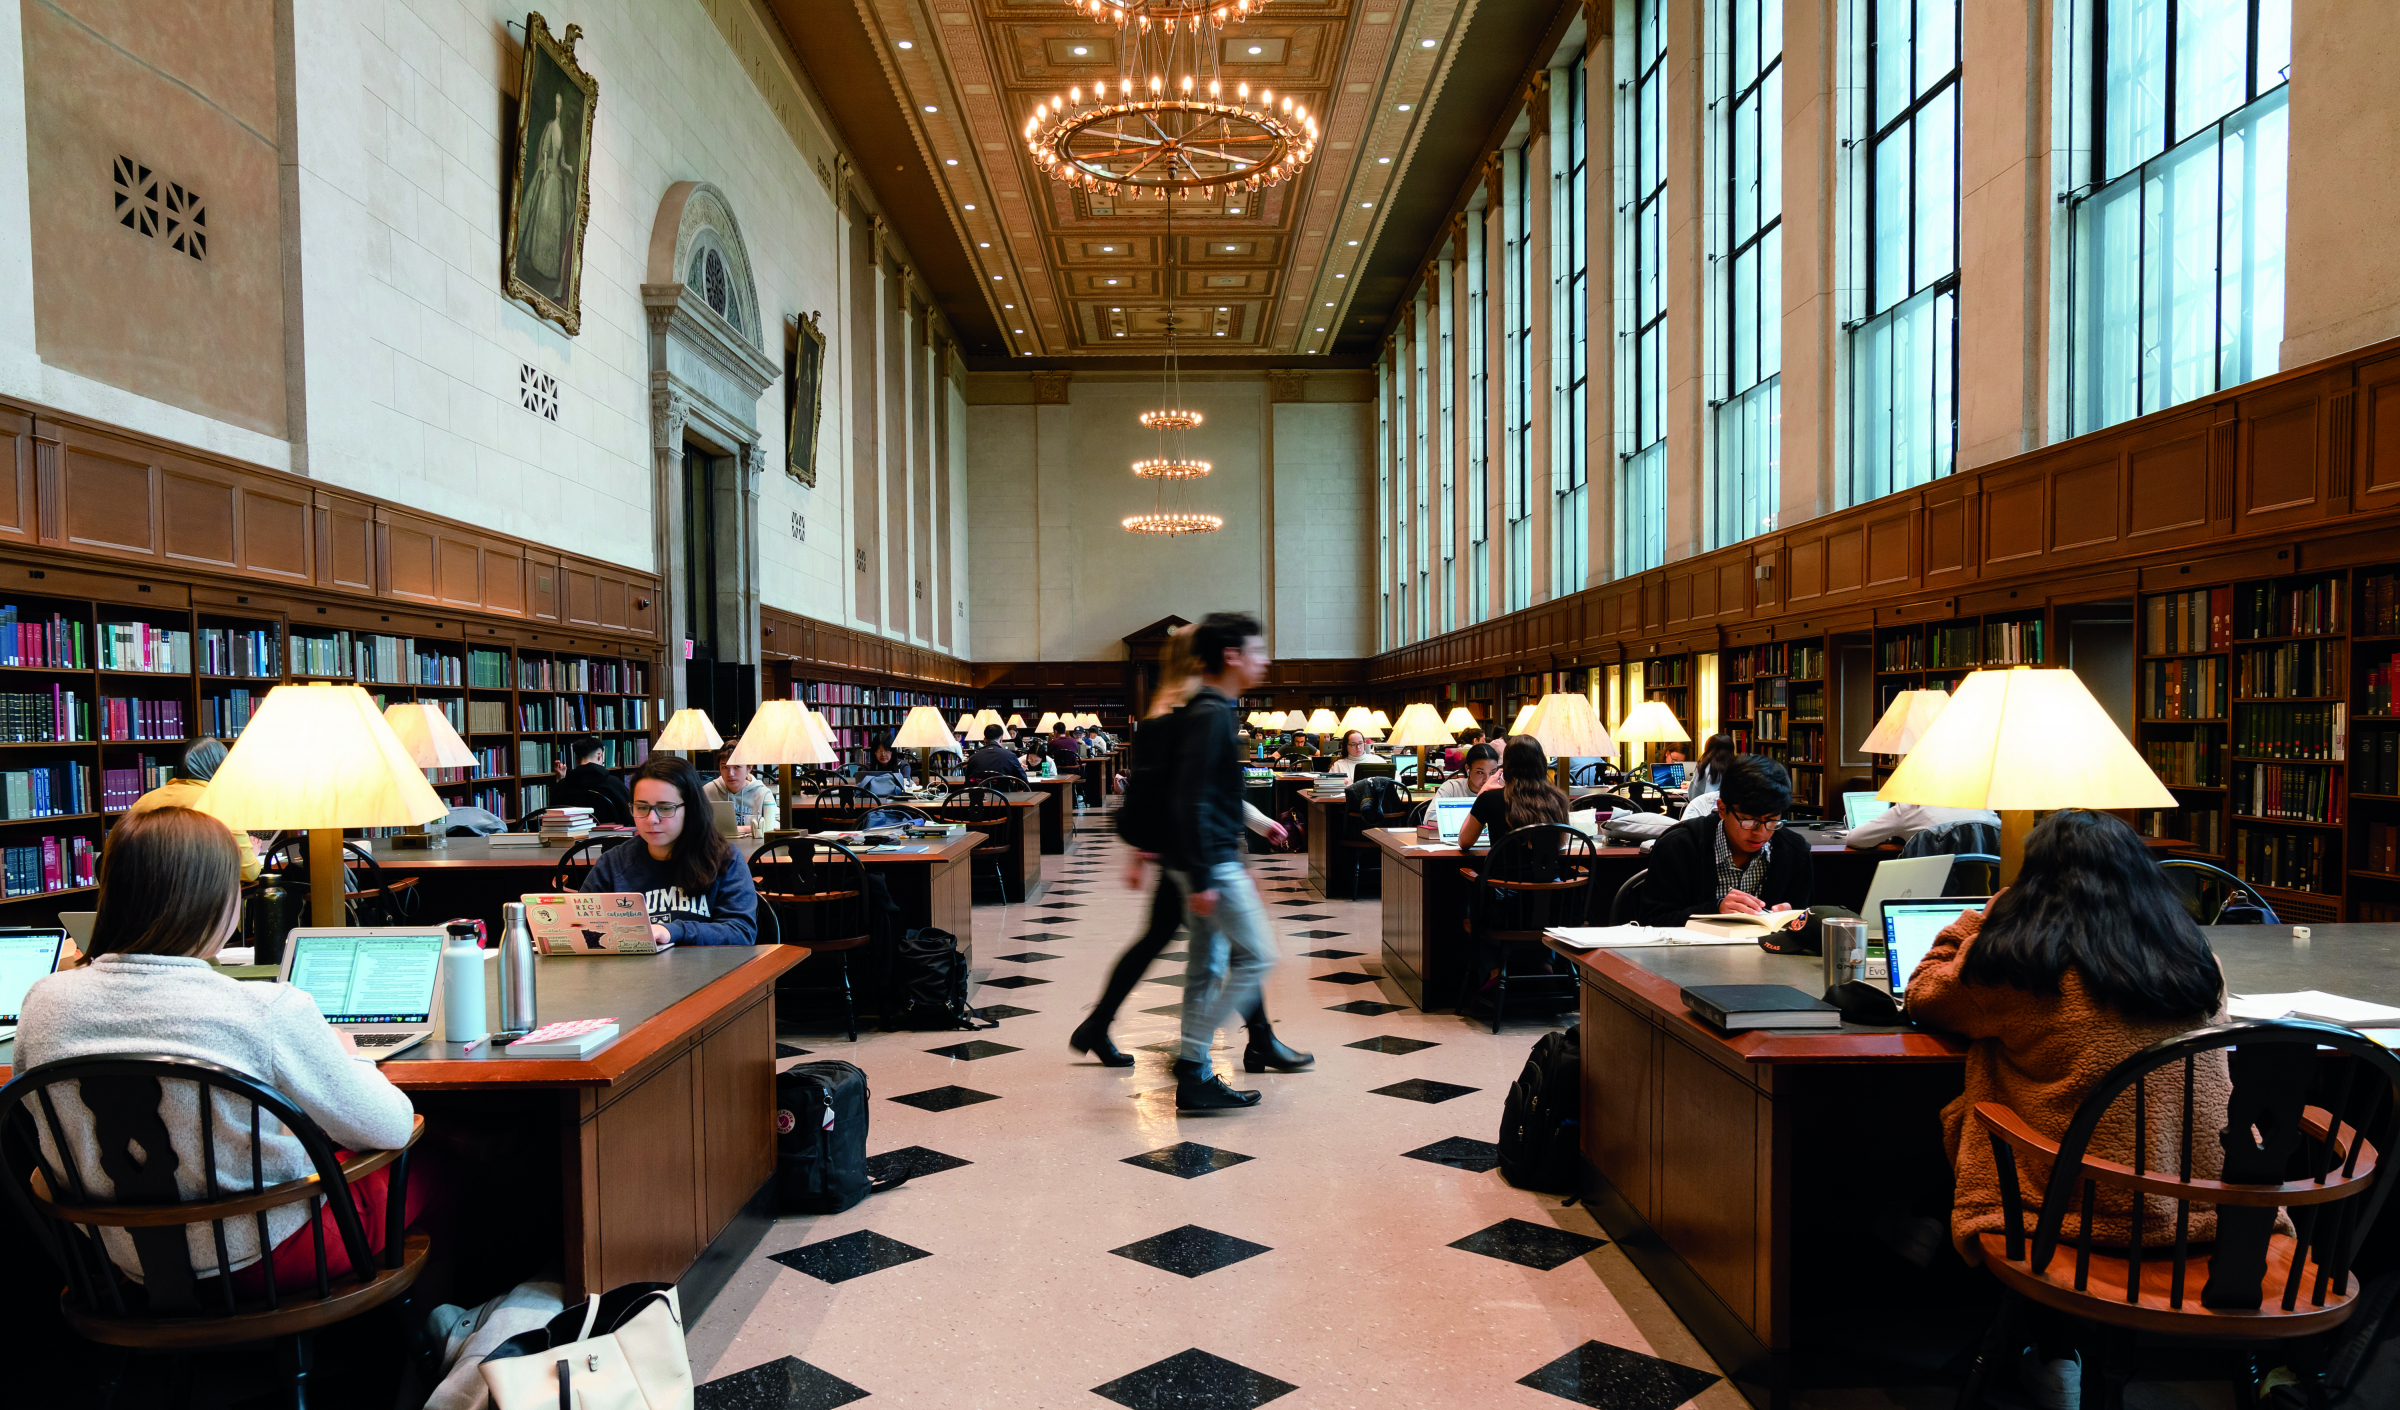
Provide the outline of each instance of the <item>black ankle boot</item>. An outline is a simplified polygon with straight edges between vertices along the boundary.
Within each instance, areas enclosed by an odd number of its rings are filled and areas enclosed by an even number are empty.
[[[1212,1076],[1204,1080],[1197,1075],[1197,1065],[1178,1061],[1176,1108],[1183,1111],[1239,1109],[1257,1105],[1262,1097],[1258,1091],[1232,1089],[1221,1076]]]
[[[1251,1073],[1270,1071],[1295,1072],[1305,1069],[1314,1063],[1313,1054],[1295,1050],[1276,1038],[1271,1027],[1256,1027],[1249,1030],[1249,1039],[1243,1059],[1244,1071]]]
[[[1077,1028],[1070,1036],[1070,1047],[1074,1052],[1091,1055],[1103,1067],[1120,1068],[1134,1066],[1134,1059],[1117,1048],[1109,1038],[1106,1028],[1086,1024]]]

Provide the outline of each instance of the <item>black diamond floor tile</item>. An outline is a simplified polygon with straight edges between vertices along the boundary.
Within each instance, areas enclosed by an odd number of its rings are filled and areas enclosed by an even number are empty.
[[[775,1057],[779,1059],[809,1055],[811,1050],[780,1042],[776,1042],[775,1047]]]
[[[1003,1004],[978,1007],[978,1012],[990,1019],[1004,1019],[1035,1014],[1039,1011]]]
[[[1347,932],[1336,932],[1325,930],[1309,930],[1293,933],[1294,938],[1317,940],[1346,937]]]
[[[1147,982],[1178,987],[1184,987],[1188,980],[1188,975],[1181,973],[1153,974],[1147,976]]]
[[[877,1182],[900,1177],[915,1178],[969,1165],[973,1162],[920,1146],[909,1146],[866,1158],[866,1168],[870,1179]]]
[[[1021,974],[1012,974],[983,980],[983,987],[993,987],[1005,989],[1017,989],[1052,982],[1042,978]]]
[[[1366,952],[1358,952],[1331,948],[1305,952],[1302,957],[1324,959],[1340,959],[1356,957]]]
[[[926,1050],[929,1054],[964,1061],[972,1061],[1022,1051],[1018,1048],[982,1039],[975,1039]]]
[[[1270,902],[1269,904],[1281,906],[1305,906],[1313,903],[1308,900],[1300,899]]]
[[[1547,1272],[1605,1245],[1607,1241],[1548,1225],[1510,1218],[1453,1242],[1448,1246]]]
[[[1196,1142],[1184,1141],[1174,1145],[1123,1159],[1122,1163],[1140,1166],[1187,1179],[1194,1178],[1252,1160],[1250,1156],[1206,1146]]]
[[[1016,941],[1036,943],[1050,941],[1056,941],[1074,938],[1070,935],[1062,933],[1038,932],[1015,937]]]
[[[1499,1162],[1498,1147],[1493,1143],[1459,1135],[1404,1153],[1404,1157],[1417,1159],[1475,1173],[1484,1173],[1496,1168]]]
[[[1082,908],[1083,903],[1070,901],[1047,903],[1038,908],[1049,910],[1061,910]]]
[[[1689,1401],[1721,1379],[1709,1372],[1596,1341],[1589,1341],[1521,1379],[1517,1383],[1583,1405],[1614,1410],[1670,1410]]]
[[[1291,1392],[1299,1387],[1193,1348],[1092,1389],[1094,1394],[1134,1410],[1252,1410]]]
[[[1377,1037],[1345,1044],[1346,1047],[1394,1055],[1408,1055],[1440,1044],[1432,1042],[1388,1035]]]
[[[1374,983],[1377,977],[1369,974],[1353,972],[1339,972],[1335,973],[1310,976],[1314,981],[1351,985]]]
[[[1315,921],[1334,918],[1330,913],[1295,913],[1285,918],[1290,921]]]
[[[1329,1006],[1327,1011],[1340,1012],[1365,1016],[1379,1016],[1394,1012],[1402,1011],[1408,1006],[1365,1000],[1359,1000],[1342,1004]]]
[[[1000,1099],[997,1095],[982,1092],[956,1085],[949,1085],[895,1097],[890,1100],[929,1112],[939,1113],[971,1105]]]
[[[1178,1002],[1170,1004],[1149,1008],[1142,1010],[1145,1014],[1161,1016],[1172,1016],[1181,1014],[1183,1007],[1182,1003]]]
[[[866,1398],[870,1393],[800,1359],[788,1356],[698,1385],[695,1395],[695,1410],[831,1410]]]
[[[1431,1080],[1413,1078],[1402,1082],[1372,1090],[1373,1094],[1390,1096],[1430,1104],[1436,1104],[1469,1094],[1481,1089]]]
[[[932,1256],[929,1252],[865,1229],[770,1256],[773,1261],[828,1283],[838,1283]]]
[[[1054,885],[1045,894],[1050,897],[1076,896],[1087,893],[1079,890],[1062,888]]]
[[[1000,960],[1019,963],[1037,963],[1061,958],[1061,956],[1044,952],[1030,950],[1018,953],[998,956]]]
[[[1184,1277],[1195,1278],[1270,1251],[1270,1247],[1189,1224],[1110,1251],[1113,1254]]]

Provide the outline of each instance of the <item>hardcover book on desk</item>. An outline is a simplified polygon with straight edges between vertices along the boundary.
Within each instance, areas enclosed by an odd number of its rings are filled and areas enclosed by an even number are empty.
[[[1839,1029],[1842,1015],[1834,1006],[1789,985],[1709,985],[1683,988],[1681,998],[1690,1012],[1723,1031],[1734,1032],[1761,1029]]]

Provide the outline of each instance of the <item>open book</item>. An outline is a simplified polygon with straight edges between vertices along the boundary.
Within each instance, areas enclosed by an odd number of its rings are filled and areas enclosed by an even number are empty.
[[[1685,929],[1702,934],[1755,939],[1804,923],[1810,916],[1806,910],[1786,910],[1754,914],[1724,913],[1690,916],[1683,925]]]

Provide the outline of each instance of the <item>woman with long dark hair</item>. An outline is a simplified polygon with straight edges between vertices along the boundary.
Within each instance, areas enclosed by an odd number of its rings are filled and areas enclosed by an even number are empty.
[[[642,764],[632,778],[632,806],[636,838],[605,851],[586,877],[581,890],[588,893],[637,892],[646,897],[654,940],[663,945],[755,945],[758,897],[746,863],[712,825],[699,778],[686,759],[659,754]]]
[[[1731,735],[1722,731],[1708,736],[1697,765],[1690,773],[1688,793],[1693,797],[1719,790],[1727,771],[1740,754]]]
[[[1549,762],[1539,743],[1527,736],[1509,740],[1501,759],[1502,787],[1479,792],[1469,817],[1461,823],[1458,846],[1463,851],[1474,847],[1485,831],[1490,830],[1495,844],[1511,830],[1546,823],[1566,823],[1570,799],[1549,780]]]

